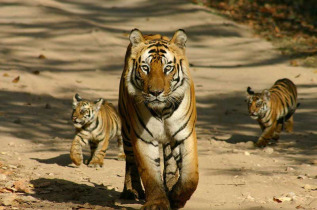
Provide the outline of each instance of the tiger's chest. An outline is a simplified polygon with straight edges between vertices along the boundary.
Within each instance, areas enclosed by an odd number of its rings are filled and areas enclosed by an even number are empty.
[[[144,107],[142,107],[142,111],[138,113],[138,117],[139,121],[136,131],[140,136],[143,139],[147,141],[157,141],[160,143],[165,143],[175,141],[182,139],[191,131],[191,127],[188,122],[189,110],[189,105],[190,101],[184,100],[180,105],[177,110],[176,110],[166,119],[160,119],[155,117]]]

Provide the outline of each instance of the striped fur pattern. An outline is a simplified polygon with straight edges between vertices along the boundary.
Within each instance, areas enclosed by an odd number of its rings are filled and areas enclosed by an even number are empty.
[[[271,139],[277,141],[283,128],[288,132],[293,132],[293,115],[299,104],[297,104],[297,90],[295,84],[290,80],[285,78],[276,81],[274,85],[268,90],[266,89],[259,93],[254,93],[249,86],[247,89],[247,96],[248,108],[249,114],[251,118],[257,120],[262,130],[262,134],[256,143],[256,145],[262,147],[267,145]]]
[[[122,158],[124,157],[122,149],[121,124],[121,121],[119,116],[113,105],[107,102],[100,98],[95,102],[83,99],[77,94],[73,98],[73,108],[72,119],[74,126],[76,129],[76,134],[71,146],[70,156],[74,164],[79,165],[83,162],[82,146],[89,144],[91,152],[91,156],[88,165],[90,167],[103,167],[103,160],[106,154],[106,151],[110,140],[117,137],[118,141],[118,145],[121,151],[118,158]]]
[[[130,44],[127,50],[125,61],[125,67],[121,78],[119,98],[119,112],[123,120],[122,130],[124,149],[126,157],[126,171],[124,187],[121,197],[133,199],[145,197],[140,180],[141,179],[145,190],[146,202],[143,209],[166,209],[183,207],[196,189],[198,182],[198,165],[196,131],[195,133],[196,111],[194,85],[190,75],[188,62],[185,53],[185,44],[187,37],[183,30],[176,31],[172,39],[159,35],[144,35],[137,29],[133,29],[130,35]],[[164,172],[161,176],[160,165],[159,145],[162,145],[164,160]]]

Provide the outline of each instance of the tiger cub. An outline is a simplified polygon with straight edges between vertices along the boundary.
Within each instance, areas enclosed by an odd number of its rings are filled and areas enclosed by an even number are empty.
[[[262,134],[258,140],[255,144],[260,147],[265,147],[271,139],[278,141],[280,133],[284,127],[287,132],[293,132],[293,115],[299,104],[297,104],[297,90],[295,84],[290,80],[285,78],[276,81],[274,85],[268,90],[266,89],[261,92],[263,93],[257,93],[253,92],[249,86],[247,89],[247,96],[248,108],[249,114],[251,118],[257,120],[262,130]]]
[[[91,101],[83,99],[77,94],[73,98],[73,108],[72,119],[74,126],[76,129],[76,134],[71,146],[70,153],[71,160],[74,164],[79,165],[83,162],[82,146],[89,144],[91,152],[91,156],[88,165],[90,167],[102,167],[104,158],[108,147],[109,141],[115,137],[117,137],[118,141],[118,145],[120,149],[119,158],[124,158],[122,141],[121,132],[121,121],[119,116],[116,110],[112,104],[107,102],[100,98],[96,101]]]

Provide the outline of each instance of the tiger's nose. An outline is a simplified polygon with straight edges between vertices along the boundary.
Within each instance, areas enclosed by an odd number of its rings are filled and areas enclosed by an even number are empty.
[[[158,96],[163,92],[163,89],[159,90],[149,90],[149,93],[152,95],[157,97]]]

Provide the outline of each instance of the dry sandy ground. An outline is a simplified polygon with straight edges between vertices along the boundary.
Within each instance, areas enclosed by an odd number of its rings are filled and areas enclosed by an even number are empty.
[[[198,133],[200,180],[198,188],[184,209],[317,209],[317,138],[316,124],[317,114],[317,70],[298,67],[291,67],[288,60],[273,49],[270,43],[254,37],[248,28],[218,16],[205,8],[186,1],[157,1],[131,0],[127,1],[71,0],[1,0],[0,15],[0,99],[0,129],[1,135],[0,148],[1,174],[0,179],[1,187],[0,202],[8,209],[58,209],[139,208],[142,202],[131,203],[117,199],[123,187],[124,171],[124,162],[116,160],[117,148],[113,140],[103,168],[98,170],[89,168],[85,166],[77,168],[72,165],[69,156],[69,150],[74,132],[70,119],[72,97],[76,92],[87,98],[95,99],[102,96],[117,105],[119,79],[122,71],[125,51],[128,44],[128,34],[132,28],[138,28],[145,33],[160,33],[170,36],[180,27],[188,32],[187,56],[192,66],[192,75],[196,86],[198,118],[197,129]],[[244,100],[246,87],[250,86],[257,91],[268,88],[278,79],[286,77],[290,78],[298,87],[300,107],[295,115],[295,132],[291,134],[283,134],[279,143],[264,150],[252,147],[252,141],[256,140],[260,133],[260,129],[255,121],[249,118]],[[11,82],[19,76],[18,83]]]

